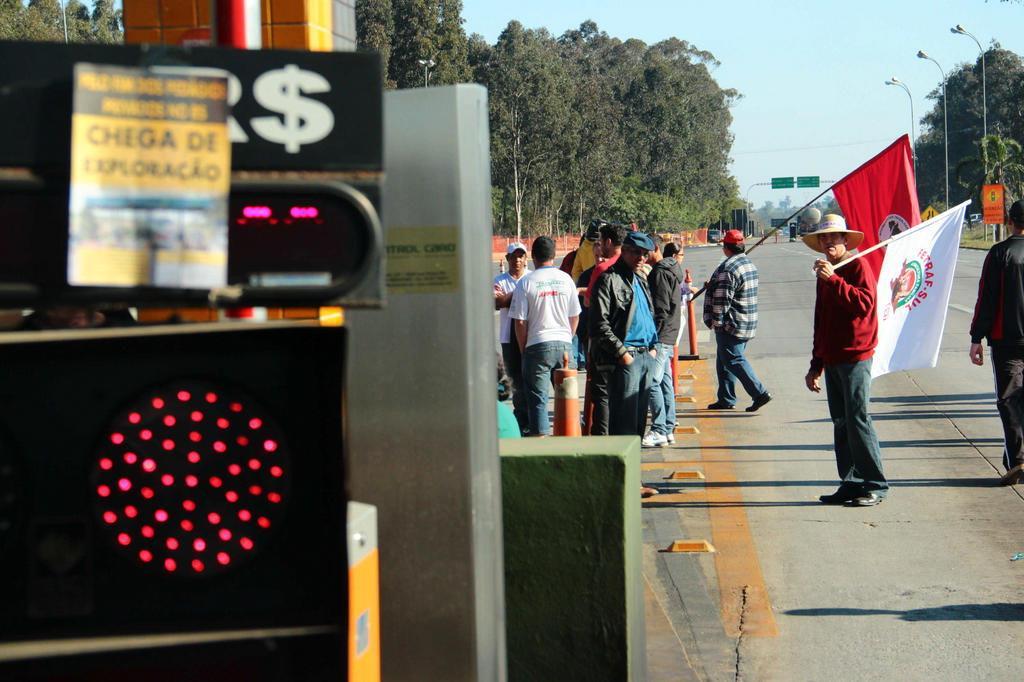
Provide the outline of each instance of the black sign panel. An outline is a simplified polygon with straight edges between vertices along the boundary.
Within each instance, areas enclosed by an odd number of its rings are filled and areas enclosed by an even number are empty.
[[[0,166],[28,167],[41,172],[66,173],[69,165],[73,65],[78,62],[147,67],[168,70],[199,66],[229,78],[230,125],[233,170],[376,171],[382,169],[382,70],[377,54],[357,53],[132,46],[70,45],[0,41]]]

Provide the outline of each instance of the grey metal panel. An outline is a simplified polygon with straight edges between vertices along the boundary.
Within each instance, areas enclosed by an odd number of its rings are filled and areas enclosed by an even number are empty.
[[[447,293],[390,293],[384,311],[352,311],[347,318],[351,341],[347,388],[348,483],[352,498],[378,506],[382,615],[382,666],[385,680],[505,680],[505,652],[500,470],[497,450],[495,348],[490,261],[491,238],[487,92],[478,85],[387,92],[385,96],[385,180],[382,206],[385,237],[396,228],[457,226],[459,287]]]
[[[336,51],[341,50],[347,51],[354,50],[357,40],[355,9],[354,2],[347,2],[343,0],[334,0],[332,4],[332,32],[334,36],[334,47]],[[344,44],[345,48],[339,48],[339,43]]]

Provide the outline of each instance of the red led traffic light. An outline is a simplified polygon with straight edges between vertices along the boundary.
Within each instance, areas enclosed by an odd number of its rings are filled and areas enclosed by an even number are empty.
[[[288,496],[289,454],[282,431],[272,416],[249,395],[237,389],[200,381],[178,381],[148,390],[127,404],[111,422],[106,439],[96,454],[93,489],[100,526],[121,554],[150,570],[183,576],[211,575],[230,570],[257,553],[280,523]]]

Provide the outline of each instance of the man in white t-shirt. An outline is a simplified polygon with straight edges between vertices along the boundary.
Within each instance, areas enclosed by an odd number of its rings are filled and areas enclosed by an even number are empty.
[[[554,370],[563,367],[563,357],[571,352],[571,341],[577,325],[581,309],[574,282],[569,275],[554,267],[555,244],[549,237],[539,237],[533,242],[531,255],[536,269],[520,280],[513,295],[509,315],[513,320],[517,341],[523,353],[523,380],[526,387],[529,435],[549,435],[551,431],[547,408],[548,397]]]
[[[511,242],[508,247],[505,259],[508,265],[508,271],[495,277],[493,284],[495,303],[495,309],[499,311],[499,340],[506,372],[512,381],[513,387],[512,398],[514,413],[522,435],[528,432],[528,423],[526,395],[522,371],[522,354],[514,335],[509,312],[513,293],[518,283],[527,272],[527,248],[522,242]]]

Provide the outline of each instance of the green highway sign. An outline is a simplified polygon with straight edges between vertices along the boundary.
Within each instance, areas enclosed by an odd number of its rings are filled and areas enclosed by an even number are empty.
[[[794,177],[773,177],[771,180],[771,185],[772,189],[785,189],[794,187]]]
[[[820,176],[797,176],[797,188],[817,188],[820,184]]]

